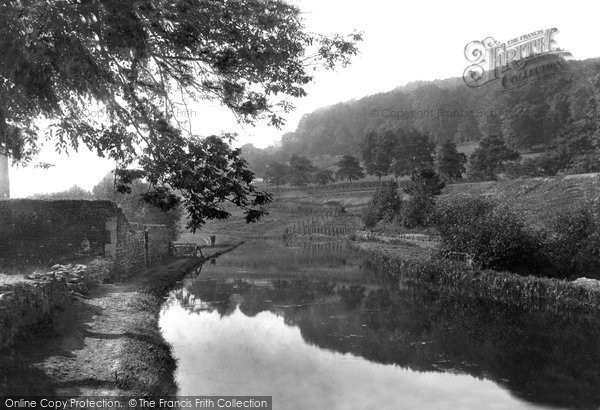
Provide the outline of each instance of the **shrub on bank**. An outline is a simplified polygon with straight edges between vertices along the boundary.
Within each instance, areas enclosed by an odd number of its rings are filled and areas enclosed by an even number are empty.
[[[507,206],[488,199],[468,197],[453,201],[437,204],[430,221],[439,232],[441,239],[441,254],[450,257],[460,257],[470,260],[480,267],[494,269],[505,269],[518,272],[564,279],[582,277],[600,279],[600,204],[598,200],[585,202],[557,215],[550,226],[543,231],[535,232],[527,228],[522,219]]]
[[[391,221],[399,211],[402,205],[402,200],[398,193],[398,186],[396,182],[391,181],[377,189],[372,200],[363,211],[362,220],[365,226],[371,228],[377,224],[381,220],[386,220]]]
[[[428,225],[429,219],[434,207],[436,196],[440,195],[445,185],[445,183],[437,173],[431,169],[423,169],[419,170],[415,170],[411,176],[411,180],[407,182],[403,188],[404,192],[410,196],[410,199],[403,204],[400,214],[396,221],[406,228],[411,229],[420,226],[425,227]]]
[[[549,269],[549,276],[556,276],[559,272],[561,277],[565,275],[574,277],[583,276],[590,278],[600,279],[600,207],[597,201],[589,201],[556,216],[544,243],[544,251],[545,257],[553,269]]]
[[[475,265],[483,268],[500,269],[519,269],[536,267],[539,262],[538,252],[540,243],[537,235],[527,230],[521,218],[507,206],[499,204],[487,199],[468,197],[449,202],[444,202],[437,204],[429,221],[437,228],[441,238],[441,254],[451,257],[460,256],[472,261]]]
[[[372,201],[364,208],[361,217],[363,224],[368,228],[373,228],[380,220],[379,213]]]
[[[408,229],[413,229],[419,227],[427,227],[429,224],[429,217],[434,207],[434,202],[432,198],[421,196],[414,196],[403,203],[401,211],[395,220],[396,224]]]

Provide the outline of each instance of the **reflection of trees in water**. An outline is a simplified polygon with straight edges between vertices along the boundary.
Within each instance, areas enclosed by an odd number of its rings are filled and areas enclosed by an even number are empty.
[[[351,285],[340,285],[336,292],[340,297],[340,301],[346,308],[350,309],[354,309],[361,305],[364,296],[367,289],[363,286],[353,284]]]
[[[200,310],[198,307],[202,308],[201,310],[207,310],[211,311],[215,310],[222,316],[229,315],[234,311],[238,301],[235,295],[245,293],[252,285],[242,280],[225,280],[221,279],[215,280],[197,280],[191,283],[185,288],[173,291],[171,294],[183,308],[193,311]]]
[[[265,286],[253,287],[248,293],[244,294],[244,299],[240,306],[240,310],[249,316],[254,316],[261,311],[270,310],[275,306],[293,311],[304,308],[306,305],[314,303],[319,297],[323,297],[332,293],[335,284],[327,281],[316,281],[314,282],[302,280],[275,280],[270,282],[270,286]]]
[[[172,294],[182,306],[193,308],[194,304],[190,302],[190,297],[208,304],[222,315],[227,315],[233,312],[238,303],[241,311],[248,316],[254,316],[262,311],[269,310],[274,306],[280,305],[282,307],[294,309],[301,308],[308,304],[314,303],[317,298],[332,294],[336,284],[325,280],[310,281],[302,280],[273,280],[268,282],[269,286],[253,284],[251,280],[232,280],[222,279],[196,280],[186,288],[172,292]]]
[[[404,366],[421,371],[457,371],[491,379],[505,386],[513,393],[531,402],[574,407],[591,407],[600,405],[600,318],[567,318],[545,313],[536,313],[483,300],[442,295],[412,287],[391,291],[381,288],[369,291],[361,285],[307,280],[271,280],[269,286],[249,282],[220,280],[198,281],[189,288],[190,293],[214,306],[222,315],[233,312],[232,296],[239,295],[239,308],[250,317],[262,311],[271,311],[284,316],[286,324],[298,326],[305,341],[323,348],[343,353],[351,353],[376,362]]]
[[[219,264],[223,267],[228,266],[243,266],[255,269],[263,269],[267,271],[280,270],[290,270],[311,267],[340,267],[352,264],[359,265],[361,259],[342,242],[296,242],[286,244],[286,247],[252,243],[242,250],[233,258],[220,260]]]
[[[306,339],[318,346],[344,352],[350,352],[381,363],[392,363],[422,371],[449,370],[464,372],[475,376],[489,378],[505,386],[515,394],[529,401],[561,406],[596,407],[600,404],[600,320],[591,318],[567,318],[545,313],[532,313],[516,308],[474,299],[460,299],[423,292],[414,293],[414,289],[400,295],[381,290],[372,292],[367,296],[360,313],[352,312],[346,317],[332,319],[331,308],[313,307],[311,313],[296,321]],[[360,338],[338,337],[359,334]],[[317,315],[323,323],[313,320]]]

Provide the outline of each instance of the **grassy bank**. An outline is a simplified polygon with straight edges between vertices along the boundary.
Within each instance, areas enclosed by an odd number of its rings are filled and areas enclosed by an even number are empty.
[[[531,224],[542,226],[553,215],[559,213],[568,208],[597,193],[600,186],[600,174],[576,174],[552,177],[526,178],[492,181],[448,184],[443,190],[440,201],[447,201],[461,196],[488,197],[508,204],[524,216]],[[277,201],[293,204],[300,203],[321,207],[327,204],[335,203],[345,207],[349,211],[359,210],[369,203],[378,185],[378,181],[368,180],[362,180],[351,183],[335,183],[324,186],[306,187],[283,187],[277,188],[269,187],[275,194]],[[388,177],[383,178],[382,182],[386,183],[392,178]]]
[[[600,174],[578,174],[540,178],[524,178],[508,180],[453,184],[446,186],[438,200],[443,201],[463,196],[484,197],[500,201],[509,205],[518,212],[522,214],[529,223],[535,226],[543,226],[554,215],[559,214],[564,211],[588,198],[596,195],[600,186]]]
[[[506,272],[500,272],[489,270],[470,270],[462,263],[439,259],[408,259],[397,253],[383,252],[377,248],[367,247],[358,242],[350,242],[350,247],[357,251],[392,281],[411,281],[422,284],[436,290],[459,295],[470,295],[530,309],[538,309],[569,314],[597,313],[600,309],[600,291],[562,280],[519,275]]]

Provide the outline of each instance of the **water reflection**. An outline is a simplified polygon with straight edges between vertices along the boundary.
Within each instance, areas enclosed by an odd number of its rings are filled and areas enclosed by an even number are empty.
[[[161,324],[167,340],[173,344],[179,362],[178,379],[182,394],[272,394],[277,408],[527,408],[533,405],[594,408],[600,404],[600,323],[594,318],[568,319],[549,314],[535,313],[475,299],[459,299],[410,286],[391,290],[374,279],[360,262],[345,258],[345,263],[316,269],[322,274],[287,278],[267,278],[254,274],[261,271],[246,260],[236,266],[236,260],[247,258],[247,252],[230,255],[213,266],[206,266],[200,275],[172,293],[161,316]],[[357,274],[348,281],[340,280],[337,269],[347,270],[350,265]],[[296,271],[298,266],[288,267],[286,272]],[[359,284],[358,276],[367,278]],[[229,278],[227,271],[237,273]],[[244,279],[238,269],[247,274]]]

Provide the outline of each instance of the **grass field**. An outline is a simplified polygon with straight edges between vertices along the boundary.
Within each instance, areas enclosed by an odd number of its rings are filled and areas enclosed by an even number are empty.
[[[194,242],[206,247],[208,236],[212,233],[217,234],[217,244],[227,243],[240,238],[249,239],[253,238],[270,239],[281,238],[284,231],[295,225],[317,226],[321,228],[332,227],[350,229],[363,229],[359,217],[362,209],[371,199],[374,189],[350,189],[346,186],[310,193],[302,190],[288,190],[275,196],[275,203],[269,207],[270,214],[256,224],[247,225],[239,212],[232,209],[233,217],[226,221],[211,221],[196,234],[183,233],[178,240],[182,242]],[[600,174],[583,174],[554,177],[522,179],[455,184],[446,187],[438,200],[445,201],[464,196],[485,197],[492,198],[508,204],[524,216],[531,226],[543,227],[556,215],[600,193]],[[333,211],[341,207],[345,208],[345,212],[332,218],[327,216]]]
[[[553,216],[600,194],[600,174],[590,174],[567,175],[555,177],[520,179],[449,185],[445,189],[439,200],[447,200],[462,196],[481,196],[496,199],[507,203],[524,216],[533,226],[541,226],[549,221]]]
[[[496,199],[508,204],[524,215],[526,219],[535,225],[546,223],[552,216],[584,201],[600,194],[600,174],[578,174],[540,178],[524,178],[508,180],[453,184],[447,186],[439,198],[442,201],[463,196],[481,196]],[[357,191],[332,189],[327,191],[310,193],[304,192],[292,192],[282,193],[278,198],[283,201],[290,202],[299,202],[321,206],[330,203],[337,203],[348,208],[350,212],[356,211],[369,202],[375,189],[368,189]]]

